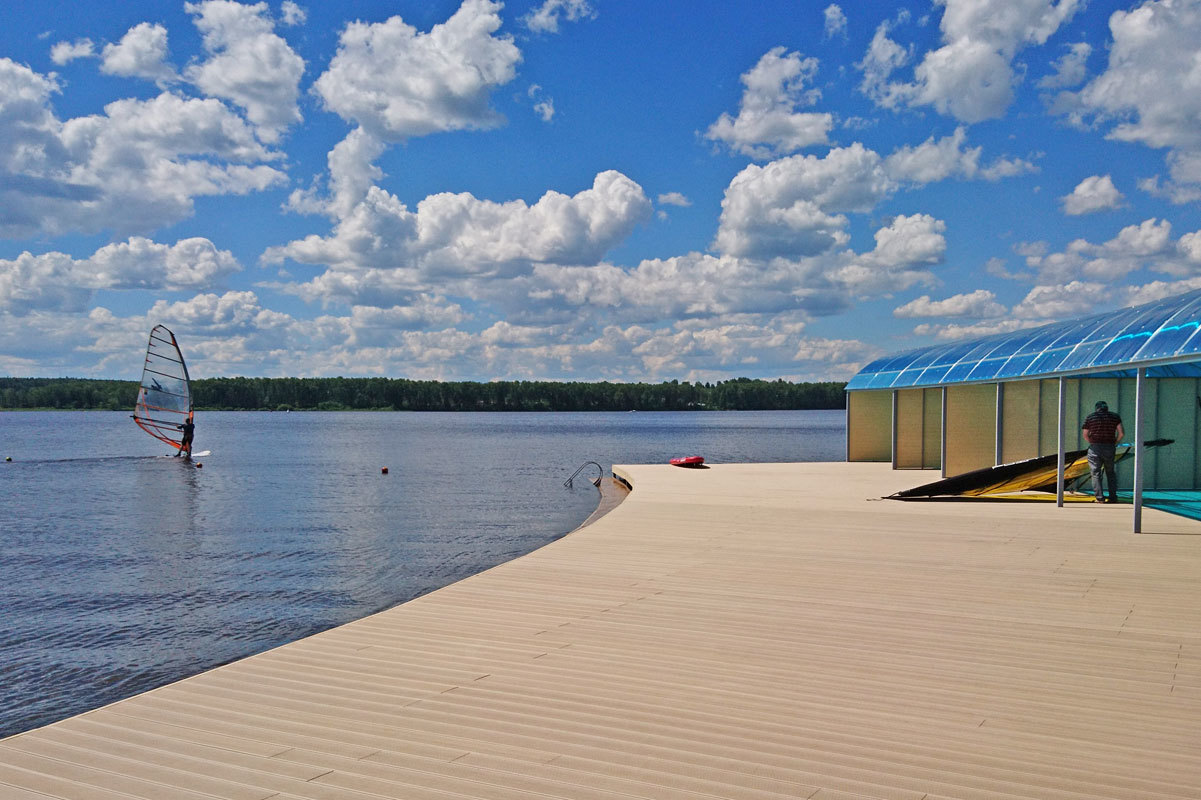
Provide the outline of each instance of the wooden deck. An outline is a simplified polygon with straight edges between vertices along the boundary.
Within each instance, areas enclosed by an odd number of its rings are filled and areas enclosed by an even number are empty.
[[[776,464],[685,470],[662,466],[621,468],[635,486],[628,499],[602,519],[534,553],[388,611],[0,743],[0,799],[59,798],[422,800],[549,798],[971,799],[1199,798],[1201,783],[1201,524],[1147,510],[1144,535],[1130,534],[1130,507],[974,502],[902,503],[875,499],[929,477],[870,464]]]

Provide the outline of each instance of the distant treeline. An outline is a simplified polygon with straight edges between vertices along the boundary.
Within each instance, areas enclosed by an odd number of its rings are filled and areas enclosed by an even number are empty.
[[[711,383],[668,382],[656,384],[636,383],[522,381],[474,382],[448,382],[379,378],[234,378],[193,379],[192,386],[195,408],[202,410],[397,410],[426,411],[612,411],[836,409],[845,407],[844,382],[796,383],[741,378]],[[76,379],[0,378],[0,409],[132,409],[139,385],[132,381]]]

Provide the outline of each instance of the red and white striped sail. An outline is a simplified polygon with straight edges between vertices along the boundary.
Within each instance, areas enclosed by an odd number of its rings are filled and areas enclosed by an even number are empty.
[[[151,330],[140,387],[133,415],[135,422],[146,432],[177,450],[181,448],[183,433],[180,427],[186,421],[191,421],[193,412],[192,399],[187,368],[173,333],[164,326],[158,325]]]

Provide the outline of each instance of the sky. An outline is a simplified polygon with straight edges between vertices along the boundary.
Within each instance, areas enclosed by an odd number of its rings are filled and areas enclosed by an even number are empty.
[[[377,376],[438,380],[711,381],[735,378],[842,380],[885,353],[1135,305],[1201,286],[1201,1],[953,0],[903,3],[756,2],[645,3],[628,0],[170,2],[44,0],[3,6],[0,29],[0,376],[138,379],[149,329],[162,323],[175,332],[194,376]]]

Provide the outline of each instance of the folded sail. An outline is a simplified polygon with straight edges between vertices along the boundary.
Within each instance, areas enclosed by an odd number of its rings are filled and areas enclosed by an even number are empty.
[[[177,450],[181,448],[183,433],[179,426],[192,419],[193,408],[187,368],[173,333],[161,324],[151,330],[138,397],[133,416],[136,423],[146,432]]]
[[[1053,453],[1016,462],[987,467],[888,495],[890,499],[917,500],[943,496],[986,496],[1008,494],[1026,491],[1057,492],[1058,472],[1058,453]],[[1066,485],[1089,474],[1086,449],[1065,452],[1064,481]],[[1133,444],[1118,445],[1114,461],[1119,461],[1133,450]],[[1173,439],[1156,439],[1143,442],[1146,448],[1172,445]]]

